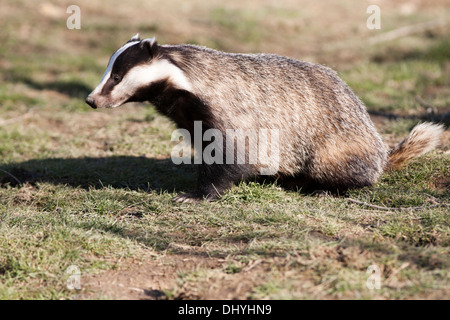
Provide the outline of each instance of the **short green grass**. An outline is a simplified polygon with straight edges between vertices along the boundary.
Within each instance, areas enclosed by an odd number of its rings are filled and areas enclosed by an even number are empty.
[[[418,159],[399,171],[385,173],[375,186],[351,191],[341,196],[322,196],[295,190],[284,190],[277,183],[243,182],[237,185],[219,201],[192,205],[172,203],[171,198],[178,193],[193,190],[196,180],[194,166],[176,166],[170,160],[172,124],[147,105],[135,104],[111,111],[93,111],[82,100],[98,82],[111,53],[139,29],[146,36],[158,35],[161,42],[183,42],[196,41],[229,51],[264,50],[298,57],[302,54],[310,56],[321,51],[320,39],[330,39],[321,24],[313,24],[310,36],[304,29],[304,21],[317,15],[311,6],[297,12],[291,7],[264,3],[257,10],[235,1],[229,7],[217,2],[192,2],[192,22],[175,4],[167,3],[152,22],[147,22],[147,16],[131,9],[122,15],[93,1],[81,3],[84,20],[81,32],[65,30],[65,13],[53,16],[36,4],[23,1],[23,7],[7,1],[0,5],[5,28],[0,31],[0,40],[5,44],[0,52],[0,293],[0,299],[69,299],[85,295],[95,298],[117,296],[111,292],[92,293],[84,284],[81,292],[69,290],[66,284],[68,266],[75,265],[82,270],[82,282],[93,276],[129,268],[129,260],[149,265],[157,259],[177,264],[179,270],[171,275],[177,280],[162,288],[142,288],[162,290],[167,298],[310,299],[449,299],[449,193],[450,159],[447,145]],[[430,37],[422,34],[412,36],[415,44],[400,40],[361,52],[354,64],[343,58],[336,51],[317,55],[322,61],[335,67],[375,115],[384,120],[376,124],[390,144],[400,141],[418,121],[437,120],[447,124],[450,95],[448,31],[442,30]],[[377,265],[381,271],[381,290],[370,290],[366,284],[369,265]],[[212,267],[183,268],[187,256],[193,259],[213,261]],[[298,47],[291,39],[298,33],[316,41]],[[349,20],[345,27],[354,30],[353,41],[357,41],[364,30]],[[415,13],[411,21],[429,17],[434,8]],[[169,11],[176,16],[180,25],[162,23]],[[43,20],[31,14],[36,10],[43,10]],[[386,16],[396,17],[394,6]],[[290,36],[274,36],[275,30]],[[128,19],[129,14],[137,17],[131,24]],[[66,8],[58,2],[53,8]],[[424,102],[434,108],[430,113]]]

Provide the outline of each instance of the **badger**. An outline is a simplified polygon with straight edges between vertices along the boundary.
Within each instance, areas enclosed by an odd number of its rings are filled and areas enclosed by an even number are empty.
[[[385,170],[399,168],[408,161],[435,148],[439,143],[444,128],[441,124],[422,123],[415,126],[407,137],[390,151],[376,130],[364,105],[336,72],[325,66],[271,54],[247,54],[227,53],[195,45],[159,45],[155,38],[141,39],[138,33],[111,56],[106,70],[99,84],[85,100],[93,108],[116,108],[128,102],[151,102],[158,111],[172,120],[176,125],[194,135],[196,123],[201,123],[201,135],[211,130],[224,134],[218,144],[224,148],[216,150],[214,156],[223,159],[231,152],[235,159],[242,154],[248,160],[248,151],[252,145],[269,151],[280,150],[275,171],[270,172],[270,176],[281,181],[285,180],[302,187],[310,185],[321,190],[345,190],[374,185]],[[180,194],[173,199],[178,202],[192,202],[218,199],[236,182],[261,175],[263,161],[217,162],[202,162],[198,166],[197,188],[194,192]],[[240,148],[234,143],[240,134],[231,137],[226,133],[231,129],[237,132],[267,129],[277,133],[274,145],[267,139],[258,139],[251,135],[245,137],[245,148]],[[203,143],[196,147],[202,150],[207,146]]]

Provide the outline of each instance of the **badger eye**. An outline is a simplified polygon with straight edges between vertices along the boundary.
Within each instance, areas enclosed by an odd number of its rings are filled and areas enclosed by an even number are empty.
[[[121,78],[119,75],[115,74],[111,76],[113,77],[112,78],[114,82],[118,82],[122,79]]]

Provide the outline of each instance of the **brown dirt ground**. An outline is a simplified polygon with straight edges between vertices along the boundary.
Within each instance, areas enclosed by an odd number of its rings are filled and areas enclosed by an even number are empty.
[[[226,260],[193,254],[183,254],[179,255],[169,255],[138,262],[131,260],[121,264],[120,269],[108,271],[101,274],[83,277],[83,291],[75,298],[82,299],[92,299],[101,298],[127,300],[156,300],[169,298],[166,293],[172,291],[171,299],[246,299],[253,288],[264,280],[264,271],[269,267],[267,262],[257,260],[251,263],[237,274],[230,275],[222,271],[227,265]],[[188,272],[202,271],[213,271],[214,277],[208,277],[204,280],[194,284],[188,281],[184,282],[177,279],[180,274]]]

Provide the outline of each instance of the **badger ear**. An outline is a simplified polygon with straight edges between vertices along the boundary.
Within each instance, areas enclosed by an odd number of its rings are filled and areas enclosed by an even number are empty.
[[[136,35],[131,38],[128,42],[140,41],[140,36],[138,32]]]
[[[148,50],[148,51],[152,57],[156,54],[157,44],[156,38],[154,37],[152,38],[150,38],[142,40],[140,43],[141,48]]]
[[[152,38],[144,39],[141,41],[141,44],[142,46],[147,45],[150,47],[154,46],[157,42],[155,37]]]

